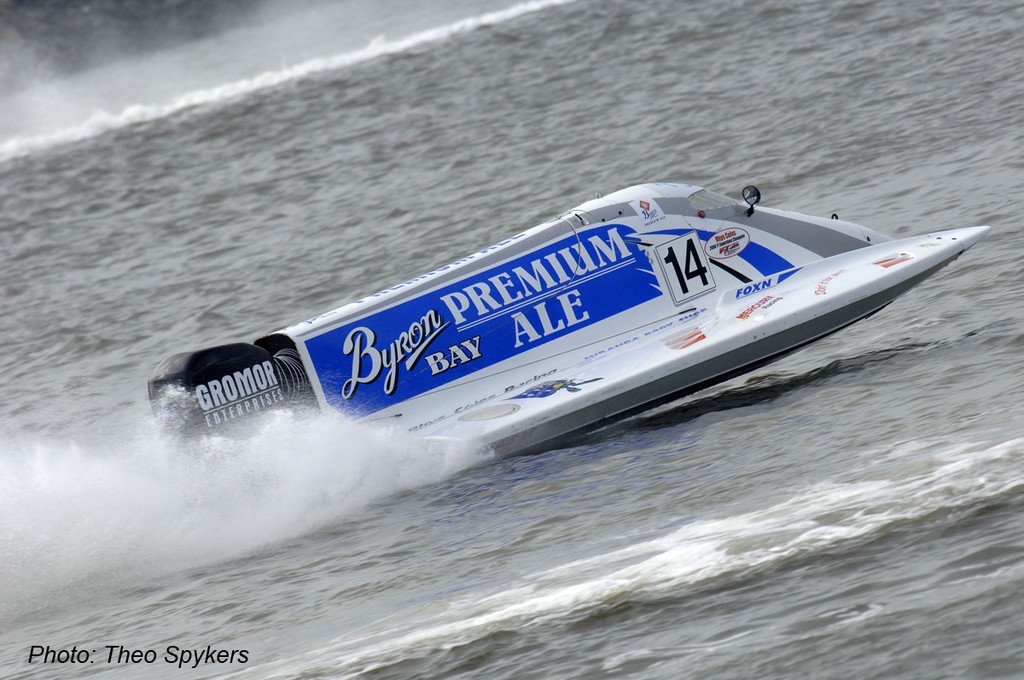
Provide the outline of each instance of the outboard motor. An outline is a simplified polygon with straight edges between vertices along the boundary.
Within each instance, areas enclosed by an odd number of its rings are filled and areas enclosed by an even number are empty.
[[[236,432],[256,415],[273,409],[316,406],[316,400],[300,358],[291,341],[281,336],[269,336],[256,341],[265,346],[237,343],[173,355],[159,364],[149,380],[149,394],[154,413],[169,429],[182,434],[194,434]]]

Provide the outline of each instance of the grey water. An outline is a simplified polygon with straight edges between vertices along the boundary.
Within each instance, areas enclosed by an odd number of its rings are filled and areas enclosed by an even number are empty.
[[[1024,405],[1020,192],[1024,177],[1024,76],[1020,64],[1024,6],[1010,2],[860,3],[641,0],[435,2],[349,0],[295,5],[269,3],[213,36],[31,79],[0,97],[0,674],[12,678],[1024,678]],[[250,439],[187,446],[163,436],[150,415],[145,384],[156,363],[174,352],[254,338],[474,252],[603,192],[659,179],[690,182],[732,194],[754,182],[769,205],[858,221],[896,237],[988,223],[992,234],[951,266],[877,315],[762,370],[584,437],[569,448],[500,461],[475,451],[421,451],[413,439],[329,414],[310,423],[279,416]],[[48,663],[32,651],[47,648],[89,658]]]

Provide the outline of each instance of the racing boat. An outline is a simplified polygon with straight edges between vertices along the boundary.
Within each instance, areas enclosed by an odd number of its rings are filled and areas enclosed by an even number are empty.
[[[896,240],[854,223],[759,206],[760,192],[751,185],[743,190],[744,203],[690,184],[652,183],[630,187],[584,203],[552,220],[436,270],[253,341],[173,355],[157,366],[148,387],[157,416],[177,431],[203,434],[252,429],[259,414],[279,408],[336,409],[358,420],[379,422],[431,440],[457,441],[504,456],[562,446],[583,430],[678,398],[749,371],[870,316],[956,259],[990,231],[988,226],[968,227]]]

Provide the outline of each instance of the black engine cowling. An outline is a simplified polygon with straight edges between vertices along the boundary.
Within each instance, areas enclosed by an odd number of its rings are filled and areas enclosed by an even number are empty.
[[[250,423],[252,418],[272,409],[303,407],[315,407],[316,401],[297,351],[271,336],[257,341],[266,346],[237,343],[173,355],[158,365],[149,381],[149,396],[155,413],[162,422],[173,430],[184,433],[208,433],[237,430],[238,426]]]

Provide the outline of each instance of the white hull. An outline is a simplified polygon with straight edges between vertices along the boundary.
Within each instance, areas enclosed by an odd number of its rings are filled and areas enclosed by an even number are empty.
[[[158,410],[190,428],[208,431],[249,422],[251,414],[303,401],[397,428],[431,440],[458,441],[505,456],[558,446],[580,431],[741,374],[874,313],[951,262],[988,232],[988,226],[940,232],[896,241],[860,225],[764,208],[752,209],[688,184],[650,184],[632,187],[582,205],[560,217],[438,270],[257,340],[256,346],[230,346],[172,357],[159,367],[150,385]],[[173,388],[179,398],[169,409],[165,387]]]

